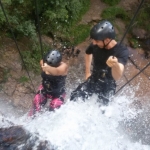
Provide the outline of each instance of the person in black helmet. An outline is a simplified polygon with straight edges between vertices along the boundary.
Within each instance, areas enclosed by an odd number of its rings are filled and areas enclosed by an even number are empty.
[[[38,91],[34,98],[33,103],[33,107],[31,111],[29,112],[29,116],[32,116],[37,111],[38,113],[41,109],[41,106],[45,105],[47,101],[47,99],[51,99],[49,107],[49,110],[52,111],[56,108],[59,108],[64,102],[65,94],[66,96],[65,89],[65,82],[68,70],[68,67],[66,63],[62,62],[62,57],[61,53],[57,50],[51,50],[47,52],[48,53],[44,56],[43,60],[40,61],[40,63],[42,70],[41,77],[42,75],[42,84],[39,86]]]
[[[84,100],[88,98],[94,93],[98,95],[98,101],[102,101],[104,103],[103,104],[107,105],[110,100],[111,97],[115,94],[116,84],[115,82],[120,79],[123,73],[125,64],[127,63],[128,57],[128,49],[124,46],[118,43],[115,39],[115,31],[113,26],[110,22],[106,20],[102,20],[91,29],[90,33],[90,37],[92,41],[88,48],[86,49],[85,62],[85,77],[86,81],[78,86],[71,94],[70,100],[76,101],[78,97],[80,97]],[[93,67],[91,72],[91,65],[93,59]]]

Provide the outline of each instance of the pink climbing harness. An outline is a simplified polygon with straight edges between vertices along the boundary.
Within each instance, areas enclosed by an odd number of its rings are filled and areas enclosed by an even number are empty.
[[[48,94],[44,95],[44,93],[43,95],[41,91],[43,90],[43,86],[41,84],[38,89],[38,92],[35,96],[33,102],[33,107],[29,114],[29,116],[32,116],[35,112],[39,112],[41,109],[42,104],[44,107],[45,103],[46,105],[47,99],[51,99],[50,101],[49,110],[52,111],[57,108],[61,108],[59,107],[64,103],[64,99],[66,95],[66,93],[64,93],[58,97],[54,97]]]

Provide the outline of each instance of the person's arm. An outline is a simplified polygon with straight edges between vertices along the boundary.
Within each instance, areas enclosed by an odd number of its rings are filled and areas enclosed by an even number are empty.
[[[92,54],[86,54],[85,57],[85,79],[87,79],[90,75],[91,77],[91,69],[90,71],[91,67],[92,59]]]
[[[40,65],[42,68],[43,64],[43,60],[44,59],[40,60]]]
[[[43,62],[41,59],[40,63],[42,70],[47,74],[53,75],[56,76],[63,75],[61,76],[67,75],[68,69],[68,65],[66,63],[62,62],[61,62],[60,66],[56,67],[53,67],[49,65],[46,63],[43,64]]]
[[[110,56],[106,62],[106,63],[110,68],[111,66],[112,74],[113,78],[117,81],[118,80],[122,77],[124,70],[124,65],[120,63],[119,63],[117,58],[113,56]]]

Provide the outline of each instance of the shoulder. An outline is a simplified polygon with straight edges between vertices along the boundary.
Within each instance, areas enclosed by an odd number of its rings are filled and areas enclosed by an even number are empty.
[[[61,62],[60,66],[57,67],[57,71],[58,69],[60,73],[59,75],[67,75],[68,71],[68,64],[64,62]]]
[[[94,50],[94,48],[95,50],[97,46],[92,44],[92,43],[87,47],[86,52],[86,54],[92,54]]]
[[[116,49],[117,53],[123,55],[129,55],[128,47],[126,45],[122,44],[117,44]]]
[[[121,43],[117,43],[117,48],[119,48],[119,49],[128,51],[128,49],[126,45],[122,43],[120,44]]]
[[[93,44],[91,43],[86,49],[86,54],[91,54],[93,50]]]
[[[61,62],[60,66],[58,67],[63,67],[68,68],[68,64],[64,62]]]
[[[128,47],[123,44],[118,44],[116,49],[117,51],[116,52],[116,56],[118,59],[118,61],[124,65],[126,64],[128,59],[129,55]]]

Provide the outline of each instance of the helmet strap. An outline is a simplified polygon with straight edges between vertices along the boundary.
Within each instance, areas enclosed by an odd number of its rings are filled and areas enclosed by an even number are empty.
[[[102,48],[106,48],[112,40],[112,38],[106,45],[103,39],[103,41],[104,47]]]

